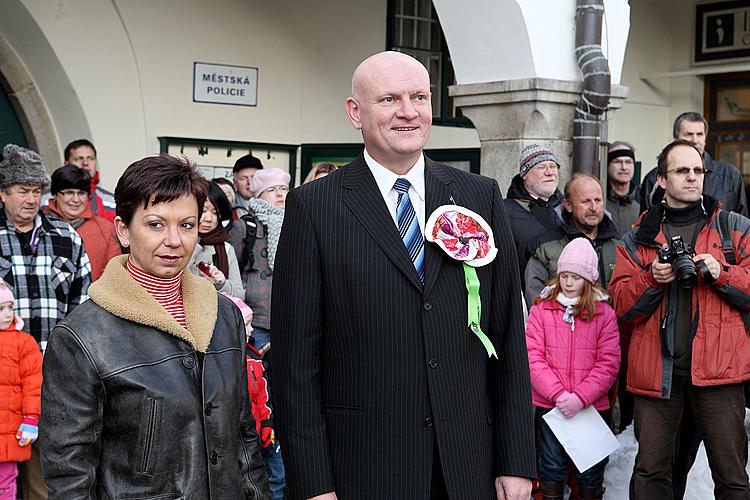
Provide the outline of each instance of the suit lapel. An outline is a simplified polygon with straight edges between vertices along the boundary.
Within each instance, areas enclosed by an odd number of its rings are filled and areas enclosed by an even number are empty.
[[[452,180],[443,167],[425,156],[425,219],[429,218],[432,213],[441,205],[452,204],[449,186]],[[425,276],[424,297],[427,298],[438,276],[444,261],[448,256],[434,243],[425,241]],[[425,234],[431,229],[425,227]]]
[[[343,195],[343,201],[392,262],[407,278],[417,288],[422,289],[422,285],[394,222],[369,168],[364,159],[364,155],[360,156],[344,168]]]

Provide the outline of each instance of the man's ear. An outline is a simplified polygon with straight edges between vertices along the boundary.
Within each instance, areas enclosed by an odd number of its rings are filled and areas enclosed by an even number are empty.
[[[345,104],[347,116],[355,129],[360,130],[362,129],[362,125],[360,117],[360,108],[359,104],[355,98],[350,96],[347,99]]]
[[[563,199],[563,207],[567,212],[572,213],[572,204],[570,203],[568,199]]]
[[[662,175],[657,175],[657,182],[661,188],[665,190],[666,192],[666,181],[665,177],[661,176]]]

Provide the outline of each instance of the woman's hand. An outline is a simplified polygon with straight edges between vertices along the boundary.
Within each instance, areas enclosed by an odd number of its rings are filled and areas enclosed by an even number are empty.
[[[206,277],[214,284],[218,285],[222,285],[226,280],[225,276],[218,268],[213,265],[210,265],[209,268],[210,275]]]

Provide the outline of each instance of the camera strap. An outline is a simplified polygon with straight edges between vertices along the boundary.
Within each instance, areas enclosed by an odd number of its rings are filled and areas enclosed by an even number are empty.
[[[731,231],[729,223],[730,212],[725,211],[720,209],[717,216],[718,218],[718,222],[717,226],[722,245],[722,249],[726,262],[731,265],[737,265]],[[750,335],[750,312],[744,311],[739,314],[741,314],[747,334]]]

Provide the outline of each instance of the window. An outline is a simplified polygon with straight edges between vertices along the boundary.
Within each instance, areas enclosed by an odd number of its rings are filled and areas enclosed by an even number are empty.
[[[439,125],[472,126],[471,122],[462,116],[459,109],[454,110],[452,99],[448,95],[448,86],[455,83],[453,67],[437,14],[430,0],[389,0],[388,9],[387,49],[409,54],[421,62],[429,71],[431,83],[433,114],[433,122]]]

